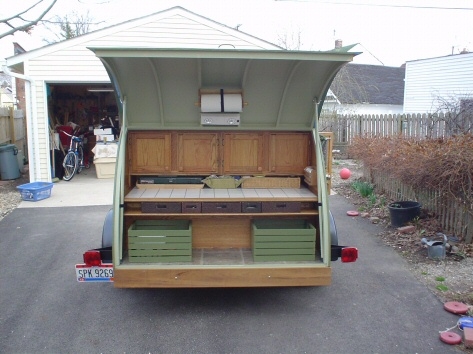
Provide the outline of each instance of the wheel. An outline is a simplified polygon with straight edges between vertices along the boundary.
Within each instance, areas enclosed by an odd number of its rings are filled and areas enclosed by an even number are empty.
[[[84,167],[84,156],[83,147],[82,145],[78,145],[77,150],[78,148],[78,162],[77,173],[81,173]]]
[[[77,169],[78,163],[77,155],[73,152],[71,151],[66,154],[66,155],[63,162],[64,172],[63,180],[68,181],[72,179]]]

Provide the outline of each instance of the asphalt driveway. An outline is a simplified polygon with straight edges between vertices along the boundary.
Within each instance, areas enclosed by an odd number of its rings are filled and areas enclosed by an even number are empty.
[[[352,208],[342,196],[330,196],[331,208],[337,221],[340,243],[359,247],[360,259],[354,264],[333,263],[333,284],[328,287],[304,288],[218,289],[114,289],[110,283],[82,284],[75,281],[74,263],[80,263],[83,250],[99,246],[103,219],[110,206],[105,205],[70,207],[18,208],[0,221],[0,353],[335,353],[459,353],[456,349],[441,342],[438,331],[454,326],[458,317],[443,310],[442,303],[409,273],[405,261],[375,236],[380,227],[364,219],[347,217],[345,212]]]

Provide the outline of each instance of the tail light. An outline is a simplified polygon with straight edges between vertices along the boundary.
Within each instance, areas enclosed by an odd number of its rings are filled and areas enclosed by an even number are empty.
[[[344,262],[354,262],[357,260],[358,256],[358,249],[355,247],[346,247],[341,249],[341,261]]]
[[[101,258],[100,251],[95,250],[91,250],[84,253],[83,256],[84,263],[88,266],[100,266],[101,264]]]

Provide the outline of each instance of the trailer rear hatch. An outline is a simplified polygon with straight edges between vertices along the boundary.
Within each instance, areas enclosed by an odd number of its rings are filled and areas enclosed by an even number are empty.
[[[114,204],[113,249],[114,282],[116,287],[189,287],[288,286],[329,285],[331,277],[331,248],[328,204],[324,165],[317,128],[317,118],[330,85],[338,70],[357,54],[344,51],[348,47],[328,52],[220,50],[154,49],[126,48],[91,48],[102,61],[110,76],[121,106],[121,132],[115,179]],[[129,252],[133,225],[154,217],[130,210],[132,204],[139,205],[140,200],[133,197],[134,184],[138,177],[131,171],[128,137],[138,132],[157,132],[163,137],[162,141],[174,149],[180,142],[178,136],[191,132],[202,132],[209,135],[216,131],[229,136],[233,133],[290,134],[307,135],[313,159],[314,168],[321,177],[309,192],[308,200],[294,198],[296,202],[314,204],[314,210],[296,215],[292,210],[281,216],[286,219],[303,220],[316,226],[315,255],[313,261],[259,262],[253,251],[254,261],[245,263],[208,264],[196,262],[197,249],[193,249],[191,263],[133,263]],[[268,212],[260,214],[216,215],[209,211],[207,215],[187,216],[199,238],[200,252],[207,246],[203,229],[214,229],[210,234],[217,236],[215,230],[222,230],[228,234],[235,230],[250,237],[251,229],[263,215],[275,221],[279,217]],[[155,219],[183,220],[187,217],[171,213]],[[179,154],[173,151],[169,156],[173,158]]]

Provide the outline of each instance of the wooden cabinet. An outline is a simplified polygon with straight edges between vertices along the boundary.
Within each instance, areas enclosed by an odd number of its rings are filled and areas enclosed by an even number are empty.
[[[267,169],[264,157],[264,135],[259,133],[229,133],[224,135],[224,149],[223,174],[240,174],[244,175],[251,174],[260,174]]]
[[[304,175],[304,168],[311,165],[311,139],[309,133],[295,132],[222,132],[211,131],[191,132],[187,131],[177,132],[155,131],[133,131],[129,133],[129,149],[128,154],[130,173],[134,175],[146,174],[169,175],[212,175]]]
[[[293,174],[297,174],[302,175],[305,167],[309,166],[309,135],[305,133],[276,133],[270,134],[269,151],[269,170],[274,173]]]
[[[151,132],[137,132],[130,135],[130,153],[129,157],[131,169],[131,173],[136,174],[163,173],[170,172],[171,168],[171,133]]]
[[[177,136],[177,169],[179,173],[200,174],[216,174],[219,172],[218,167],[218,133],[179,133]]]

